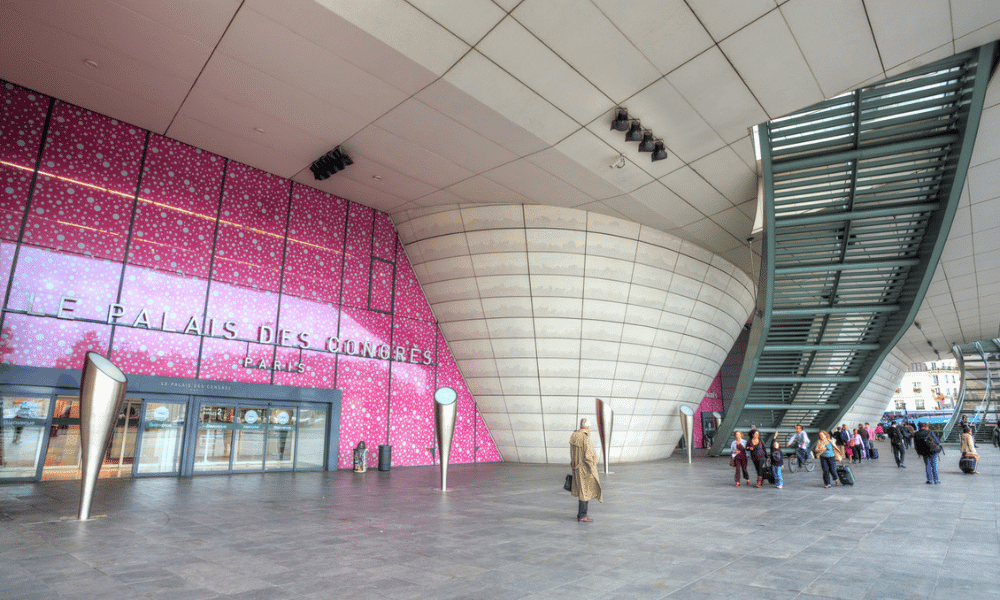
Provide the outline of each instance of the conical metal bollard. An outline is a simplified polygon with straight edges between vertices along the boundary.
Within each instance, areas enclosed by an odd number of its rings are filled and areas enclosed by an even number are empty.
[[[601,399],[597,398],[595,404],[595,408],[597,425],[602,451],[605,474],[612,474],[609,470],[609,460],[610,444],[613,427],[614,414],[609,403]]]
[[[89,518],[93,496],[105,452],[110,444],[113,431],[125,397],[127,379],[120,369],[100,354],[88,352],[85,357],[81,379],[80,412],[81,465],[82,471],[79,519],[84,521]]]
[[[681,413],[681,424],[687,452],[688,461],[689,465],[692,461],[693,434],[694,412],[688,405],[681,405],[679,409]]]
[[[457,394],[455,390],[449,387],[443,387],[436,390],[434,394],[435,403],[434,408],[437,440],[439,451],[441,492],[447,491],[447,473],[451,447],[457,416]]]

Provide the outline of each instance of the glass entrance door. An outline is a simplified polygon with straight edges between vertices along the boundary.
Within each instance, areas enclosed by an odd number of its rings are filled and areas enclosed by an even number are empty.
[[[232,466],[234,471],[261,471],[264,467],[264,449],[266,436],[268,408],[258,406],[242,406],[237,408],[237,418],[234,423],[234,442],[236,450]]]
[[[186,402],[181,400],[173,401],[147,398],[142,418],[141,443],[136,471],[136,475],[162,475],[179,473],[187,408]]]
[[[0,418],[0,478],[7,480],[14,479],[36,479],[48,436],[48,420],[51,397],[36,395],[2,395],[0,399],[2,414]]]
[[[220,398],[199,404],[198,440],[194,449],[192,472],[197,473],[215,472],[220,473],[323,469],[326,450],[326,429],[329,407],[316,404],[282,404],[271,402],[220,402]]]
[[[265,466],[266,470],[294,469],[294,463],[296,440],[297,409],[288,407],[279,407],[271,409],[269,420],[267,440],[267,453],[265,459]]]
[[[77,479],[81,478],[79,395],[56,395],[54,405],[53,416],[48,436],[48,444],[41,478],[45,480],[62,479]],[[110,445],[105,452],[99,474],[99,478],[131,478],[134,473],[136,450],[140,447],[141,433],[140,423],[144,402],[142,398],[125,398],[114,428]]]
[[[198,430],[193,467],[193,472],[231,472],[231,453],[233,433],[233,420],[236,410],[234,406],[210,404],[202,404],[199,408]]]

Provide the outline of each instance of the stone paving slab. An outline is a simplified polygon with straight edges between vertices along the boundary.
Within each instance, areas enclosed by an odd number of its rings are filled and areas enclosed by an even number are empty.
[[[449,491],[440,493],[437,468],[396,468],[388,472],[280,473],[100,481],[89,522],[76,521],[79,482],[0,485],[0,598],[23,600],[62,598],[274,599],[373,598],[420,599],[687,598],[849,599],[1000,598],[1000,451],[981,447],[980,475],[964,475],[957,469],[958,452],[951,449],[942,461],[941,485],[925,485],[922,461],[909,451],[905,470],[896,467],[884,442],[880,460],[853,465],[858,485],[823,489],[821,472],[786,474],[784,489],[735,487],[727,457],[696,456],[689,465],[683,450],[663,461],[612,465],[612,474],[602,476],[606,502],[590,502],[591,524],[576,523],[576,500],[562,489],[566,466],[504,464],[454,465],[449,468]]]

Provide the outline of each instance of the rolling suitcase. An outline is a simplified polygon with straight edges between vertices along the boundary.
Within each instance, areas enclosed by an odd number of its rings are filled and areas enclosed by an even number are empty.
[[[876,461],[879,457],[878,449],[874,447],[872,447],[870,451],[870,458]]]
[[[763,466],[762,471],[762,475],[765,480],[773,485],[775,482],[775,478],[773,469],[769,462]]]
[[[855,483],[855,478],[851,469],[845,465],[838,465],[836,469],[837,476],[842,485],[849,485],[853,486]]]
[[[960,458],[959,466],[961,470],[965,473],[972,473],[976,471],[977,465],[977,459],[973,456],[964,456]]]

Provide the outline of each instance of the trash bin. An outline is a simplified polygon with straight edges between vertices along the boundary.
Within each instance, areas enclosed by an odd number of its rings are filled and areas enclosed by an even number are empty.
[[[367,470],[367,454],[365,442],[361,440],[353,452],[353,462],[354,472],[363,473]]]
[[[391,445],[380,445],[379,450],[378,463],[379,461],[378,470],[381,471],[389,471],[391,467]]]

